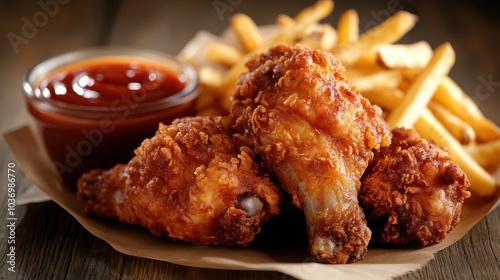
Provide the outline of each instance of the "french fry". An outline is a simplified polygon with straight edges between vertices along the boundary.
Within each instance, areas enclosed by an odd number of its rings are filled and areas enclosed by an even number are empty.
[[[377,60],[377,54],[374,52],[369,52],[360,56],[352,66],[347,69],[371,68],[374,68],[381,69]]]
[[[262,44],[262,39],[257,27],[254,21],[248,16],[244,14],[238,13],[231,17],[230,23],[247,52],[253,51],[259,48]]]
[[[470,124],[475,131],[478,141],[485,142],[500,139],[500,128],[491,121],[486,118],[471,98],[466,94],[463,91],[451,78],[447,77],[442,80],[434,95],[433,100],[445,107],[453,114]]]
[[[214,115],[227,113],[235,86],[241,75],[247,71],[245,64],[248,59],[255,54],[263,52],[273,45],[280,43],[294,44],[302,43],[314,48],[330,51],[343,63],[346,69],[345,75],[370,102],[385,109],[384,114],[391,128],[398,126],[414,127],[421,136],[436,143],[440,147],[445,148],[467,175],[472,185],[470,190],[480,196],[487,197],[497,194],[500,190],[497,181],[484,169],[491,166],[498,167],[500,162],[496,155],[500,152],[500,129],[483,115],[475,103],[448,77],[448,73],[454,62],[456,56],[448,42],[440,46],[433,52],[428,43],[423,41],[405,45],[394,44],[412,28],[418,19],[415,15],[403,11],[399,12],[363,34],[359,35],[359,19],[357,13],[353,10],[342,13],[338,23],[338,30],[328,24],[318,23],[333,10],[333,0],[319,0],[313,5],[304,9],[293,18],[283,14],[275,19],[280,28],[277,35],[268,40],[264,40],[258,36],[258,28],[251,18],[237,13],[230,22],[244,47],[244,52],[234,48],[237,54],[228,56],[223,47],[215,47],[214,53],[208,55],[209,60],[230,68],[223,73],[214,68],[200,68],[200,83],[211,90],[202,94],[198,114],[203,115]],[[225,56],[224,60],[217,56]],[[476,144],[474,137],[480,142]]]
[[[381,45],[378,47],[376,52],[377,60],[380,64],[387,68],[402,68],[419,69],[425,67],[432,56],[432,48],[426,41],[421,41],[410,45],[392,44],[394,45]]]
[[[329,24],[322,24],[320,25],[316,22],[323,18],[331,12],[333,8],[333,1],[318,1],[314,6],[304,9],[294,18],[281,14],[276,19],[277,24],[285,28],[289,28],[289,29],[276,37],[272,42],[277,42],[282,39],[284,43],[290,43],[286,41],[301,43],[308,45],[313,48],[317,48],[325,50],[331,50],[337,42],[337,31]],[[319,18],[312,21],[308,18],[312,15]],[[295,37],[290,41],[289,37]],[[298,28],[294,29],[294,24]],[[309,22],[309,25],[303,24]]]
[[[211,90],[215,90],[219,89],[222,85],[223,81],[223,73],[219,70],[209,66],[203,66],[198,68],[198,75],[200,83],[201,84],[211,89]]]
[[[359,17],[357,11],[352,9],[344,11],[340,16],[339,21],[337,26],[338,32],[338,44],[342,44],[357,40],[359,36]]]
[[[471,184],[470,190],[480,196],[487,198],[496,195],[500,190],[500,188],[494,177],[481,167],[464,148],[443,126],[432,114],[429,110],[424,109],[415,123],[415,128],[420,135],[425,138],[434,140],[439,147],[443,148],[447,148],[450,155],[465,173]]]
[[[203,66],[198,68],[198,76],[201,86],[201,90],[196,103],[196,110],[200,116],[199,112],[204,111],[211,108],[217,110],[216,108],[221,95],[220,89],[223,81],[223,74],[220,70],[215,68],[211,66]]]
[[[294,24],[294,19],[289,16],[285,14],[281,14],[277,16],[276,20],[276,24],[280,26],[281,27],[285,27],[283,28],[289,27]]]
[[[466,151],[482,166],[486,168],[491,167],[497,167],[500,163],[500,140],[495,140],[489,142],[477,144],[478,143],[473,143],[467,146],[466,147]]]
[[[394,70],[371,71],[371,73],[365,73],[354,70],[348,71],[346,73],[346,77],[357,87],[360,92],[369,91],[375,89],[382,90],[387,90],[396,89],[400,83],[402,79],[403,75],[401,71],[392,69]]]
[[[405,92],[407,92],[411,85],[421,73],[423,69],[406,68],[402,68],[404,69],[399,69],[401,70],[403,74],[403,78],[401,83],[398,88]]]
[[[411,85],[406,94],[403,100],[389,115],[387,121],[390,128],[401,127],[412,127],[418,116],[421,111],[426,108],[427,104],[432,97],[436,89],[443,77],[445,77],[448,73],[455,61],[455,54],[450,44],[449,43],[445,43],[437,48],[428,64],[417,78]]]
[[[325,50],[329,50],[333,48],[336,43],[337,39],[337,35],[335,29],[331,25],[327,24],[323,24],[319,25],[316,25],[314,30],[307,36],[301,37],[299,43],[307,45],[312,48],[320,49]]]
[[[230,103],[230,98],[233,92],[238,80],[247,70],[245,66],[245,63],[256,51],[247,54],[226,73],[223,78],[223,82],[220,91],[223,93],[222,104],[225,109],[229,109]]]
[[[333,1],[329,0],[322,0],[317,2],[312,6],[308,7],[301,11],[294,19],[295,24],[291,25],[285,29],[266,44],[265,43],[265,48],[267,48],[278,43],[285,43],[292,44],[299,35],[313,24],[316,23],[327,16],[332,12],[334,6]]]
[[[435,102],[431,102],[427,105],[433,114],[443,125],[461,144],[466,145],[475,141],[475,132],[469,124],[455,116],[449,111],[441,105]]]
[[[324,24],[311,23],[308,27],[303,30],[300,34],[296,34],[296,43],[299,43],[307,45],[312,48],[315,48],[325,50],[331,50],[337,43],[337,31],[331,25],[326,23]],[[297,23],[293,18],[282,14],[277,17],[277,22],[279,26],[286,27],[290,27]]]
[[[308,23],[317,22],[322,19],[328,15],[333,11],[334,3],[332,0],[319,0],[311,6],[307,7],[302,10],[293,18],[296,23]]]
[[[320,38],[320,49],[328,51],[332,49],[334,49],[333,48],[337,42],[338,35],[336,30],[329,24],[323,24],[320,26],[322,30]]]
[[[390,90],[384,89],[375,88],[365,91],[361,91],[361,94],[366,98],[372,103],[384,109],[388,110],[392,110],[395,106],[401,102],[404,97],[404,93],[398,89],[394,89]]]
[[[428,108],[424,108],[414,124],[414,128],[423,138],[434,141],[439,147],[448,149],[448,153],[466,174],[471,184],[471,190],[478,195],[487,198],[494,195],[500,191],[500,188],[494,177],[490,174],[470,155],[466,151],[463,145],[461,145],[431,113]],[[373,103],[377,103],[382,102],[385,108],[391,110],[397,107],[404,100],[404,95],[394,91],[385,91],[386,95]],[[370,97],[365,95],[369,99]]]
[[[390,44],[396,42],[412,28],[413,28],[417,21],[417,16],[404,11],[399,11],[379,25],[374,27],[363,34],[356,40],[338,46],[333,52],[336,57],[345,65],[348,66],[352,65],[363,55],[367,53],[374,52],[377,46],[384,44]]]
[[[231,46],[223,44],[218,43],[214,43],[209,46],[206,51],[205,58],[209,61],[221,64],[230,67],[240,62],[244,55],[241,51]]]

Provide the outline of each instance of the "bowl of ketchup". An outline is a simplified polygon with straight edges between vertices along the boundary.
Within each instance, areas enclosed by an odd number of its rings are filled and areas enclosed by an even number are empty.
[[[194,114],[196,101],[199,91],[197,72],[192,66],[170,55],[155,51],[123,47],[101,47],[74,51],[56,56],[42,62],[29,71],[24,78],[22,85],[27,107],[34,120],[36,135],[63,182],[74,190],[77,180],[83,173],[95,168],[107,169],[119,163],[127,163],[134,155],[134,149],[138,147],[144,139],[152,137],[157,129],[160,122],[168,124],[177,118]]]

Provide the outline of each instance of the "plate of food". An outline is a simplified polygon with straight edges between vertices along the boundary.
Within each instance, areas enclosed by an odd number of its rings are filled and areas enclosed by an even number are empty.
[[[415,15],[401,11],[364,33],[359,34],[357,13],[352,10],[342,13],[337,26],[320,23],[333,9],[333,1],[319,1],[294,16],[280,15],[273,26],[259,26],[247,15],[237,14],[232,17],[229,29],[220,37],[200,31],[177,57],[197,69],[200,88],[195,114],[160,125],[155,134],[138,144],[128,162],[111,167],[90,169],[81,174],[72,188],[65,185],[38,142],[36,133],[25,127],[4,136],[20,166],[33,183],[71,214],[90,232],[125,254],[196,267],[227,269],[279,271],[301,279],[344,277],[351,279],[390,278],[421,267],[437,252],[459,240],[473,225],[498,206],[499,193],[496,152],[499,148],[500,129],[484,115],[448,74],[456,59],[452,46],[445,42],[433,50],[425,40],[411,44],[397,43],[418,21]]]

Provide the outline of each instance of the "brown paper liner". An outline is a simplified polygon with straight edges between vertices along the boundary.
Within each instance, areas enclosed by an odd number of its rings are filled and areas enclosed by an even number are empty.
[[[282,248],[229,248],[217,246],[198,246],[154,237],[146,230],[140,227],[128,225],[115,221],[104,220],[84,215],[82,211],[83,207],[77,201],[73,191],[62,185],[50,163],[38,147],[30,128],[26,126],[4,135],[7,144],[21,169],[31,181],[35,185],[78,220],[80,224],[97,237],[105,241],[118,251],[128,255],[158,260],[181,265],[204,268],[240,270],[261,270],[279,271],[300,279],[365,279],[369,277],[373,279],[388,279],[420,268],[433,258],[434,254],[459,240],[479,221],[500,204],[499,195],[489,202],[474,196],[467,200],[463,208],[460,223],[446,239],[439,244],[423,248],[375,248],[369,247],[369,251],[365,259],[354,264],[338,265],[329,265],[310,262],[310,257],[305,247]]]

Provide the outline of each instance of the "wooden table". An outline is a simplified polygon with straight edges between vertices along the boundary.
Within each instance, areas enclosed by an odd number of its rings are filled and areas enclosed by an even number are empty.
[[[293,15],[315,1],[245,1],[241,0],[187,1],[66,1],[23,1],[5,0],[0,3],[1,34],[0,47],[1,68],[0,83],[0,127],[2,133],[26,123],[29,119],[20,91],[21,77],[28,69],[41,60],[66,51],[97,45],[114,44],[139,46],[175,54],[192,38],[197,30],[202,29],[218,34],[227,27],[229,16],[238,12],[249,14],[260,25],[273,23],[279,13]],[[16,232],[16,273],[7,272],[7,229],[2,225],[1,236],[0,278],[7,279],[198,279],[290,279],[286,275],[275,272],[230,271],[194,268],[127,256],[117,252],[106,243],[87,232],[75,219],[52,201],[16,206],[18,221]],[[404,38],[403,42],[426,40],[434,47],[445,41],[451,42],[457,54],[457,62],[450,75],[473,97],[488,117],[500,124],[500,114],[497,110],[500,99],[500,51],[500,21],[493,6],[485,1],[443,1],[434,4],[403,0],[399,1],[346,1],[337,3],[334,13],[324,21],[335,24],[341,11],[351,8],[357,9],[361,18],[360,27],[361,32],[374,21],[378,22],[397,9],[405,9],[418,15],[421,19],[417,27]],[[480,222],[460,241],[437,254],[435,258],[421,270],[404,275],[400,279],[500,279],[500,210],[496,209]],[[0,217],[7,217],[5,178],[8,151],[2,141],[0,146],[2,181]],[[216,10],[215,5],[227,4],[226,10]],[[29,185],[20,178],[18,184]]]

